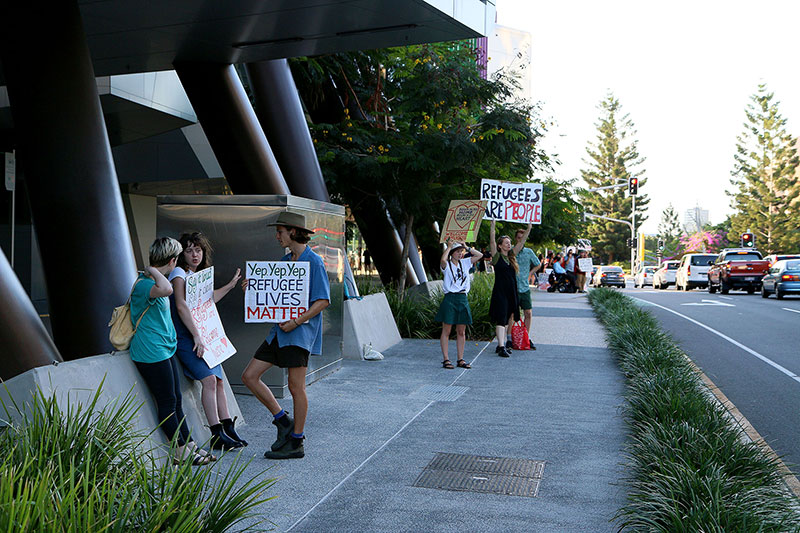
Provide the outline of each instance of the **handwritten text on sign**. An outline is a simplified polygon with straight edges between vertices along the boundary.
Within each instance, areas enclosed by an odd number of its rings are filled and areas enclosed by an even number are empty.
[[[463,242],[474,242],[477,238],[478,231],[486,205],[486,201],[464,200],[451,200],[441,233],[440,242],[445,242],[449,237],[452,241]]]
[[[484,217],[485,219],[523,223],[540,224],[542,220],[542,207],[543,185],[534,183],[506,182],[484,179],[481,182],[481,199],[488,201]]]
[[[245,323],[252,323],[262,322],[281,323],[298,317],[308,309],[308,292],[310,273],[309,263],[304,261],[248,261],[246,268],[247,287],[245,294]]]
[[[214,285],[214,267],[210,267],[199,272],[191,274],[186,277],[186,302],[190,310],[194,324],[201,336],[206,347],[203,358],[210,368],[214,367],[235,354],[236,350],[230,342],[225,333],[213,298]]]

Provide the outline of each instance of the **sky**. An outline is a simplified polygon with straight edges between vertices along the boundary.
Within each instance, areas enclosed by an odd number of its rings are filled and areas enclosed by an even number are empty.
[[[635,125],[639,153],[646,158],[640,193],[649,195],[648,219],[640,229],[646,233],[655,233],[663,210],[672,203],[682,223],[685,210],[698,206],[709,211],[710,223],[722,222],[732,211],[726,191],[732,189],[730,182],[737,136],[744,130],[745,107],[762,82],[774,93],[791,135],[800,135],[800,1],[688,1],[656,2],[609,0],[540,1],[536,0],[496,0],[498,24],[532,34],[531,72],[533,100],[542,102],[543,116],[554,121],[542,147],[558,154],[562,164],[555,169],[555,178],[577,178],[581,186],[580,170],[586,168],[586,147],[596,139],[600,102],[611,90]]]

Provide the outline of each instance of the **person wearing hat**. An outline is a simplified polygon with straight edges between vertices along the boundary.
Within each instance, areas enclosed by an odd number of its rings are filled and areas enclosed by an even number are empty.
[[[440,341],[443,357],[442,366],[446,369],[453,369],[454,367],[448,356],[449,341],[452,325],[456,324],[457,358],[457,366],[463,368],[471,368],[470,364],[463,360],[465,345],[465,335],[466,325],[472,324],[472,318],[467,296],[470,289],[470,282],[469,271],[474,264],[482,260],[483,254],[477,250],[468,249],[465,244],[453,243],[448,239],[446,248],[441,258],[440,267],[443,273],[443,287],[445,295],[435,318],[436,322],[442,322],[442,330]],[[466,252],[471,255],[465,259]]]
[[[262,345],[258,348],[242,375],[242,381],[255,396],[266,406],[273,416],[273,423],[277,428],[277,439],[265,454],[265,458],[276,459],[300,458],[304,456],[304,427],[308,409],[308,400],[305,388],[306,371],[310,354],[322,354],[322,312],[330,303],[330,287],[324,262],[307,244],[314,232],[306,227],[305,215],[284,211],[267,226],[275,226],[278,243],[290,251],[280,260],[307,262],[309,266],[309,309],[296,318],[273,326]],[[261,377],[272,365],[288,369],[288,387],[293,399],[294,419],[283,410],[268,387],[261,381]],[[246,279],[241,286],[246,287]]]

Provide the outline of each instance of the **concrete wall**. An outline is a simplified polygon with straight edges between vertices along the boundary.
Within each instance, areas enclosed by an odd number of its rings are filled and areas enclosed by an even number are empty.
[[[146,434],[153,432],[151,440],[152,444],[163,444],[167,442],[162,431],[152,432],[159,424],[156,408],[148,389],[126,351],[110,353],[33,369],[3,383],[4,387],[0,388],[0,400],[8,407],[12,405],[9,395],[22,410],[25,404],[29,404],[32,394],[38,387],[46,398],[55,394],[63,411],[67,405],[75,406],[79,402],[84,404],[88,403],[102,383],[102,393],[97,407],[102,407],[124,397],[132,391],[142,405],[133,431]],[[199,444],[207,442],[211,435],[207,426],[208,422],[202,409],[200,382],[189,380],[182,375],[181,383],[183,394],[183,409],[194,439]],[[224,382],[231,416],[238,416],[237,426],[243,422],[240,410],[226,378]],[[6,413],[0,409],[0,425],[5,425]],[[12,412],[12,420],[18,419],[19,414]]]
[[[363,359],[363,345],[370,342],[375,350],[382,351],[401,341],[401,338],[385,294],[381,292],[368,295],[359,300],[351,299],[344,301],[344,331],[342,343],[342,357],[349,359]]]

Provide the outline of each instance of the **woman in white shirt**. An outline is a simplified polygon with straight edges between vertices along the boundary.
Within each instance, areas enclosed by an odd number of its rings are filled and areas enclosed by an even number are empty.
[[[440,265],[444,278],[443,286],[445,295],[435,318],[436,322],[442,322],[442,331],[440,340],[443,357],[442,366],[446,369],[453,369],[454,367],[448,356],[449,340],[452,326],[456,324],[457,358],[457,366],[463,368],[471,368],[470,364],[464,361],[465,337],[466,326],[473,323],[467,295],[470,289],[470,278],[469,271],[472,266],[483,258],[483,254],[479,250],[468,249],[465,244],[455,243],[448,240],[446,248],[441,258]],[[468,251],[470,256],[465,258]]]

